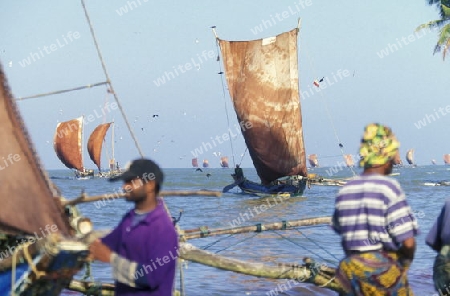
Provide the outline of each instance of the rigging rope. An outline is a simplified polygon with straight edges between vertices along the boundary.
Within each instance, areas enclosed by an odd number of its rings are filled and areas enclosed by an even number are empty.
[[[219,39],[215,30],[215,26],[213,26],[212,29],[216,39],[217,60],[219,65],[219,72],[221,79],[222,89],[224,102],[226,117],[227,119],[228,133],[230,141],[229,140],[232,152],[233,166],[234,168],[236,164],[235,159],[235,155],[234,150],[233,143],[230,130],[230,123],[227,105],[226,101],[226,96],[224,80],[222,75],[225,73],[222,70],[222,68],[220,60],[220,56]]]
[[[102,85],[108,84],[107,80],[106,82],[102,82],[91,84],[85,86],[81,86],[69,89],[62,90],[44,93],[43,94],[33,95],[32,96],[15,98],[15,100],[22,100],[47,96],[64,93],[74,91],[90,88]]]
[[[90,18],[85,5],[85,0],[81,0],[81,3],[88,23],[90,30],[101,64],[110,89],[121,112],[125,122],[133,140],[138,151],[141,157],[145,157],[142,151],[135,135],[128,120],[120,102],[111,82],[109,75],[107,71],[96,37],[93,28]]]
[[[327,114],[335,136],[341,152],[342,157],[344,157],[345,153],[343,149],[343,146],[339,138],[332,116],[330,112],[324,96],[323,93],[322,88],[321,91],[318,91],[322,99],[321,101],[324,106],[325,109]],[[311,57],[309,56],[308,52],[305,48],[304,50],[306,55],[308,59],[311,72],[316,78],[316,71],[314,71],[314,68],[311,61],[312,61]],[[356,173],[351,166],[349,168],[353,174],[353,176],[356,176]]]

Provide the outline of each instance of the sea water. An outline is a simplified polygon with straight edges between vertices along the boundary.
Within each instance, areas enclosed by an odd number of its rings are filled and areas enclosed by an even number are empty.
[[[211,229],[276,222],[326,216],[330,216],[333,211],[335,194],[340,187],[332,186],[313,186],[304,192],[304,196],[275,201],[271,198],[260,198],[241,194],[237,188],[219,197],[166,197],[165,201],[172,215],[177,218],[182,211],[179,227],[186,230],[206,226]],[[292,230],[267,231],[256,233],[216,236],[190,240],[192,244],[215,254],[253,262],[262,262],[267,264],[288,263],[302,263],[303,258],[308,257],[314,259],[317,264],[335,267],[343,255],[338,237],[327,224],[309,227],[302,227]],[[432,277],[432,268],[435,252],[424,243],[425,237],[438,215],[445,200],[450,194],[450,186],[429,186],[435,183],[450,180],[450,167],[441,165],[433,166],[405,167],[394,170],[395,176],[402,186],[419,223],[420,233],[417,237],[417,249],[414,261],[409,272],[409,279],[416,295],[426,296],[437,295],[433,288]],[[278,280],[253,277],[185,261],[181,271],[177,270],[177,290],[183,288],[186,296],[202,295],[338,295],[332,291],[311,285],[282,279]],[[201,172],[194,169],[164,169],[166,177],[163,190],[220,190],[232,181],[231,175],[233,169],[207,168]],[[83,190],[89,195],[119,192],[121,183],[111,183],[104,179],[74,180],[66,169],[62,171],[48,171],[50,175],[65,197],[70,199],[80,195]],[[79,205],[79,210],[93,221],[95,229],[110,229],[116,226],[122,216],[134,205],[121,199],[104,203],[91,203]],[[107,263],[93,263],[92,268],[93,279],[97,282],[112,282],[111,269]],[[326,178],[338,178],[352,176],[351,171],[346,168],[329,177],[326,168],[309,170]],[[247,178],[255,181],[259,180],[253,168],[243,168],[244,173]],[[78,295],[78,293],[66,291],[64,295]],[[183,284],[180,283],[180,271],[183,275]],[[84,276],[84,270],[78,274],[78,278]]]

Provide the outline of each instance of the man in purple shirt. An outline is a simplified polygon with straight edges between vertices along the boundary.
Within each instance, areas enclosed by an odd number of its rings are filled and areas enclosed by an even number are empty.
[[[439,295],[450,295],[450,199],[447,199],[440,213],[433,226],[430,230],[426,238],[426,244],[428,245],[437,252],[434,263],[433,270],[433,279],[436,290],[439,292]]]
[[[122,174],[109,180],[111,181],[124,180],[123,188],[126,193],[126,201],[134,202],[135,207],[125,215],[119,224],[109,235],[92,243],[90,247],[91,256],[97,260],[111,264],[115,281],[115,296],[136,295],[171,296],[173,290],[178,251],[178,237],[174,225],[165,208],[163,201],[157,197],[162,185],[164,176],[158,165],[149,159],[137,159],[132,162],[130,167]]]
[[[335,277],[342,285],[347,295],[412,295],[407,278],[407,271],[413,259],[416,245],[414,237],[418,234],[418,226],[399,183],[395,180],[387,177],[392,171],[394,159],[398,152],[399,143],[392,132],[388,127],[378,124],[369,124],[365,129],[360,148],[360,164],[364,169],[363,173],[347,183],[339,192],[335,201],[335,209],[332,221],[332,227],[341,237],[342,246],[346,256],[340,263]]]

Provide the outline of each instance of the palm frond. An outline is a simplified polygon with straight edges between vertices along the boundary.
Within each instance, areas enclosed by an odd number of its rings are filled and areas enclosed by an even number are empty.
[[[441,0],[428,0],[428,5],[433,5],[442,3],[441,2]]]
[[[450,17],[450,0],[442,0],[442,3],[440,7],[440,14],[443,19],[449,19]]]
[[[450,23],[448,23],[442,28],[440,32],[438,41],[435,47],[433,54],[435,54],[441,51],[442,49],[443,57],[444,61],[448,50],[449,52],[450,50]]]
[[[443,26],[448,22],[450,21],[450,20],[446,20],[441,19],[437,20],[431,21],[425,24],[423,24],[419,26],[415,29],[415,32],[419,31],[423,29],[432,29],[439,28]]]

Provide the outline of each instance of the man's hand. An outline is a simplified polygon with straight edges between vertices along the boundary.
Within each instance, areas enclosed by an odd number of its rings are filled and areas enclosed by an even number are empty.
[[[96,240],[90,244],[90,255],[94,260],[98,260],[102,262],[108,263],[110,262],[111,250],[106,245],[102,243],[100,239]]]

